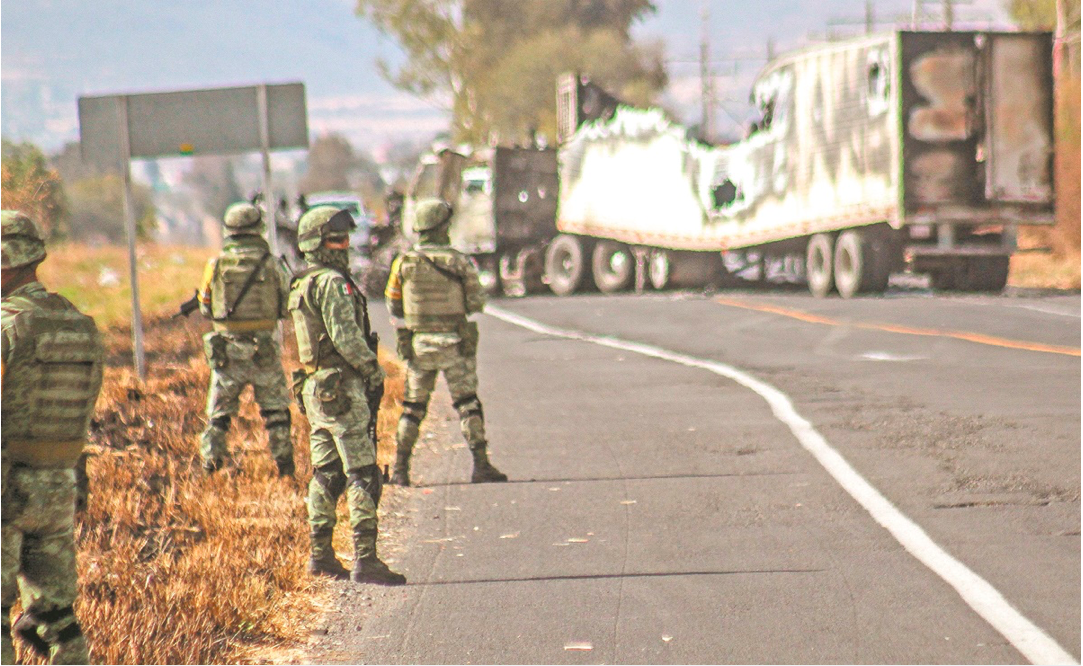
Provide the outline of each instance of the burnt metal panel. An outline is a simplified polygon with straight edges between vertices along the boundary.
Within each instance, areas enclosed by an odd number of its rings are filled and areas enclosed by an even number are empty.
[[[540,149],[530,148],[498,147],[495,151],[492,168],[493,178],[493,213],[496,224],[498,245],[502,248],[521,245],[550,238],[556,234],[556,215],[559,184],[557,170],[557,154],[555,149],[549,148]]]
[[[900,37],[902,86],[901,91],[905,193],[907,211],[936,204],[978,204],[983,197],[982,176],[978,169],[977,158],[982,111],[979,100],[980,82],[980,60],[975,32],[938,32],[934,33],[902,32]]]
[[[1053,200],[1053,161],[1054,131],[1052,93],[1052,36],[1047,33],[1037,34],[993,34],[988,37],[986,45],[986,93],[985,98],[986,132],[984,147],[986,171],[985,196],[991,201],[1044,204],[1051,204]]]

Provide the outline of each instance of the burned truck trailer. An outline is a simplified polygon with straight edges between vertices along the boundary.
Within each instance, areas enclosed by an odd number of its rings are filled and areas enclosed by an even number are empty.
[[[556,234],[555,224],[558,192],[556,150],[552,148],[502,146],[477,150],[439,148],[422,158],[408,191],[403,217],[404,233],[411,239],[416,202],[427,197],[437,197],[452,203],[453,213],[450,228],[450,238],[453,246],[472,257],[477,265],[483,285],[490,291],[519,296],[543,289],[543,258],[546,245]]]
[[[660,110],[627,107],[577,75],[564,75],[558,84],[560,192],[556,224],[560,234],[549,244],[545,260],[546,280],[557,294],[571,294],[591,282],[604,292],[628,288],[635,276],[656,286],[703,284],[719,269],[721,255],[753,257],[756,261],[780,260],[819,297],[836,290],[844,297],[886,289],[889,274],[907,268],[930,275],[936,288],[999,292],[1006,282],[1018,224],[1053,224],[1053,127],[1051,35],[1047,33],[938,32],[896,31],[817,46],[771,61],[754,83],[752,98],[762,115],[742,141],[721,147],[698,142]]]

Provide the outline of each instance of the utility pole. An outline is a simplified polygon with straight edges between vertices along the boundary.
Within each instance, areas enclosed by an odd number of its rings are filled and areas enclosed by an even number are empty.
[[[709,39],[710,35],[710,15],[709,0],[701,0],[701,33],[700,56],[701,91],[702,98],[701,103],[701,138],[709,142],[712,130],[713,84],[711,76]]]
[[[954,20],[954,0],[943,0],[943,10],[944,26],[946,31],[952,31]]]
[[[872,0],[866,0],[865,5],[865,28],[866,34],[871,34],[874,30],[875,22],[874,11]]]

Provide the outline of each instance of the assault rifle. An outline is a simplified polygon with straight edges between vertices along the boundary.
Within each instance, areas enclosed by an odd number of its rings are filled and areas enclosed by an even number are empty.
[[[191,298],[180,304],[178,311],[171,317],[174,319],[182,317],[187,317],[199,308],[199,299],[198,290],[196,290]]]

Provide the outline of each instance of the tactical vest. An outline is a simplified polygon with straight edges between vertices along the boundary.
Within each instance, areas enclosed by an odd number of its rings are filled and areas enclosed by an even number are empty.
[[[465,292],[462,280],[455,267],[454,255],[445,249],[410,249],[401,257],[400,272],[402,283],[402,303],[407,327],[418,331],[455,331],[460,327],[466,315]]]
[[[318,278],[329,273],[338,274],[333,268],[318,267],[301,272],[292,282],[288,303],[288,308],[292,314],[300,361],[310,373],[319,368],[337,367],[346,368],[351,367],[336,350],[324,324],[321,310],[314,301],[311,292]],[[363,331],[367,331],[368,325],[363,316],[366,307],[364,296],[351,284],[351,294],[355,303],[354,313],[356,322]]]
[[[212,319],[220,321],[232,321],[277,320],[280,312],[280,285],[273,256],[262,259],[269,250],[259,245],[243,246],[228,247],[219,255],[211,285],[211,307]],[[253,272],[258,270],[251,285],[239,300],[243,289]]]
[[[3,436],[11,461],[39,467],[69,467],[74,465],[82,449],[88,426],[102,383],[103,345],[93,319],[82,314],[66,299],[56,294],[48,294],[41,297],[16,296],[4,299],[4,318],[14,317],[15,341],[4,375],[5,390],[2,396]]]

